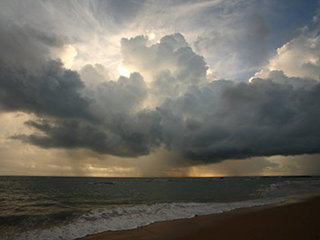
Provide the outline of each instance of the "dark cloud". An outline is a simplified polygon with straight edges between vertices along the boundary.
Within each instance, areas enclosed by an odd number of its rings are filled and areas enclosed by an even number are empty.
[[[315,79],[309,78],[289,77],[285,75],[283,71],[279,71],[276,70],[272,71],[268,74],[268,78],[272,80],[273,82],[287,85],[291,86],[295,89],[303,88],[305,89],[309,89],[313,87],[318,83]]]
[[[85,87],[77,72],[64,69],[61,62],[51,60],[36,73],[30,73],[26,68],[13,68],[0,62],[0,105],[3,111],[23,111],[40,115],[48,115],[54,117],[60,117],[64,118],[69,117],[77,117],[87,119],[94,119],[88,112],[88,108],[91,101],[82,97],[78,91]]]
[[[265,80],[255,79],[250,83],[234,83],[222,81],[213,82],[202,88],[198,88],[194,93],[188,92],[174,101],[167,101],[162,107],[164,122],[170,122],[169,126],[164,125],[164,132],[169,134],[166,140],[172,148],[177,148],[188,158],[210,162],[216,162],[226,159],[235,159],[248,158],[256,156],[291,155],[307,153],[311,154],[320,152],[320,129],[317,123],[320,119],[320,115],[317,110],[320,105],[320,84],[315,83],[311,88],[300,88],[294,89],[292,85],[285,83],[277,83],[269,79]],[[171,140],[175,134],[181,140],[177,143]],[[214,91],[217,85],[220,89],[221,93],[217,95]],[[171,113],[168,117],[167,111]]]
[[[122,76],[116,81],[112,81],[108,72],[102,65],[87,65],[79,72],[86,84],[85,86],[77,72],[64,69],[59,61],[48,61],[42,69],[35,74],[29,74],[27,70],[11,68],[2,63],[0,67],[0,100],[2,108],[7,111],[24,111],[41,115],[42,119],[27,122],[26,125],[35,130],[33,135],[17,135],[12,138],[44,148],[83,148],[90,149],[98,153],[127,157],[135,157],[148,154],[162,146],[189,159],[207,162],[218,162],[227,159],[239,159],[262,156],[309,154],[320,153],[320,129],[318,125],[320,118],[320,85],[316,80],[290,77],[279,71],[270,72],[267,79],[254,78],[249,82],[237,83],[229,80],[209,81],[206,76],[207,67],[204,59],[193,51],[180,33],[163,37],[159,43],[149,46],[147,38],[141,36],[130,39],[122,39],[123,64],[134,71],[129,77]]]
[[[34,70],[40,66],[49,59],[50,55],[50,49],[57,49],[62,47],[64,43],[64,39],[53,34],[48,34],[35,29],[29,26],[20,26],[13,23],[9,21],[0,21],[0,53],[1,51],[0,60],[12,67],[18,68],[16,67],[23,68],[22,67]]]
[[[80,78],[79,73],[64,68],[60,60],[52,60],[53,52],[63,51],[63,47],[68,43],[68,38],[43,31],[26,24],[19,23],[15,19],[5,18],[0,21],[0,92],[0,107],[2,111],[21,111],[35,114],[42,117],[75,118],[86,119],[92,121],[94,118],[88,110],[89,106],[93,101],[88,98],[83,97],[80,92],[84,88],[84,84]],[[6,2],[5,4],[16,6],[12,3]]]
[[[135,157],[148,154],[160,146],[162,135],[161,128],[159,124],[160,120],[159,113],[145,110],[138,113],[134,116],[115,116],[113,124],[110,128],[104,128],[98,125],[94,125],[75,120],[61,120],[51,121],[47,120],[29,121],[25,124],[37,130],[40,133],[28,135],[17,135],[11,138],[18,139],[30,144],[38,146],[42,148],[63,148],[67,149],[80,148],[85,148],[90,149],[101,154],[108,154],[125,157]]]
[[[170,63],[166,70],[154,72],[151,92],[156,95],[159,101],[158,110],[162,118],[161,124],[163,128],[164,144],[168,149],[181,152],[187,158],[211,162],[215,162],[227,159],[249,158],[255,156],[292,155],[305,153],[314,153],[320,150],[317,141],[319,129],[316,124],[320,116],[315,116],[316,108],[306,112],[310,105],[306,99],[314,98],[318,83],[312,79],[305,79],[294,77],[288,77],[280,71],[271,72],[268,79],[255,79],[250,83],[239,83],[223,80],[207,83],[202,80],[206,71],[205,63],[201,57],[193,53],[183,40],[180,45],[176,39],[182,39],[180,35],[171,35],[161,39],[160,44],[149,48],[143,43],[139,42],[142,51],[138,51],[140,55],[129,54],[124,56],[124,61],[129,58],[138,62],[133,66],[144,71],[151,61],[146,61],[145,54],[160,66],[162,59]],[[303,132],[310,127],[315,131],[309,135],[293,137],[296,131]],[[152,54],[155,48],[164,49],[161,54]],[[313,105],[319,106],[320,102],[315,98]],[[136,45],[137,41],[130,45],[131,39],[128,43],[131,47]],[[181,53],[182,58],[176,57]],[[187,62],[191,58],[193,62]],[[187,57],[189,52],[191,57]],[[140,61],[145,61],[142,65]]]
[[[29,121],[24,124],[37,131],[33,134],[27,135],[16,135],[11,137],[43,148],[63,148],[67,149],[82,148],[90,149],[98,153],[127,157],[134,157],[148,154],[161,145],[162,141],[162,129],[160,125],[161,118],[158,112],[150,110],[141,110],[141,104],[147,96],[147,87],[141,75],[137,73],[132,73],[129,78],[121,76],[117,81],[108,80],[108,72],[100,65],[93,66],[87,65],[80,71],[85,80],[89,82],[94,78],[93,84],[85,86],[77,72],[64,69],[59,61],[49,61],[45,67],[35,75],[29,74],[26,69],[15,70],[0,64],[0,86],[1,90],[0,101],[3,111],[23,111],[41,116],[41,119]]]

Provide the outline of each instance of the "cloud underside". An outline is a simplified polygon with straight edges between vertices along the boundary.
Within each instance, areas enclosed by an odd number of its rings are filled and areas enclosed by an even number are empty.
[[[90,149],[98,153],[126,157],[136,157],[149,154],[164,146],[169,151],[181,154],[184,158],[206,162],[218,162],[227,159],[241,159],[260,156],[309,154],[320,153],[320,110],[320,84],[311,76],[303,76],[293,77],[280,70],[268,71],[263,77],[258,75],[247,82],[236,82],[229,80],[213,80],[203,57],[195,53],[182,35],[178,33],[161,38],[159,43],[151,44],[145,36],[121,40],[122,65],[132,72],[130,76],[112,80],[103,65],[86,65],[79,72],[65,69],[59,60],[50,60],[48,53],[50,48],[57,48],[62,44],[56,40],[56,36],[42,36],[32,40],[41,42],[41,48],[34,42],[25,47],[24,58],[7,61],[3,58],[0,63],[0,106],[2,111],[7,112],[23,111],[37,116],[33,119],[24,124],[34,130],[33,134],[18,134],[10,137],[43,148],[83,148]],[[29,55],[40,61],[39,67],[31,66],[24,61]],[[19,37],[30,39],[30,31],[18,29]]]

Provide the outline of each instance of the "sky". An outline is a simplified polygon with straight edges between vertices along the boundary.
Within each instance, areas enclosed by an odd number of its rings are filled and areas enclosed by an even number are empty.
[[[320,5],[318,1],[308,0],[164,0],[0,0],[0,175],[78,176],[129,177],[204,177],[227,176],[303,175],[320,175]]]

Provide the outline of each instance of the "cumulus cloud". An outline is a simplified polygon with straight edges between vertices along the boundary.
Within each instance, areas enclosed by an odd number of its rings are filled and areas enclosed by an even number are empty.
[[[24,124],[36,129],[38,133],[27,135],[16,135],[11,138],[18,139],[31,144],[44,148],[63,148],[67,149],[80,148],[85,148],[90,149],[101,154],[108,154],[125,157],[135,157],[143,155],[147,155],[160,145],[161,141],[161,127],[159,126],[160,118],[156,112],[141,111],[134,116],[114,116],[112,120],[115,121],[105,127],[98,125],[94,125],[75,120],[59,120],[53,121],[45,120],[29,121]]]
[[[123,65],[132,71],[138,71],[146,80],[146,82],[150,84],[150,88],[149,92],[152,99],[154,107],[161,103],[161,101],[167,97],[175,97],[185,92],[189,86],[196,85],[200,85],[206,81],[206,74],[208,67],[207,67],[203,57],[195,53],[180,33],[164,36],[159,42],[159,43],[148,46],[148,38],[141,36],[129,39],[122,39],[122,47]]]
[[[179,33],[175,33],[175,34],[164,36],[159,43],[152,45],[148,48],[148,38],[144,36],[140,36],[129,39],[122,39],[121,44],[122,48],[121,49],[123,60],[123,65],[131,70],[140,72],[144,75],[151,77],[150,82],[154,76],[164,70],[168,70],[179,78],[178,81],[183,84],[188,84],[192,83],[194,84],[205,77],[207,67],[205,66],[205,62],[202,56],[195,54],[183,36]]]
[[[138,17],[140,11],[146,12],[151,7],[143,1],[111,1],[94,1],[91,5],[83,2],[67,4],[65,11],[78,7],[72,18],[80,21],[83,30],[64,28],[50,21],[55,33],[51,33],[28,15],[19,20],[16,10],[11,15],[1,10],[0,38],[0,106],[2,112],[24,112],[32,115],[25,124],[32,133],[16,133],[11,138],[43,148],[89,149],[98,153],[126,157],[135,157],[149,154],[162,148],[192,160],[206,162],[218,162],[228,159],[240,159],[265,156],[308,154],[319,153],[319,123],[320,86],[318,82],[319,74],[319,38],[315,18],[313,31],[304,30],[281,47],[264,70],[258,73],[248,82],[238,82],[213,77],[204,58],[196,52],[181,33],[166,35],[156,42],[143,35],[132,38],[122,38],[121,43],[122,66],[131,72],[130,76],[115,78],[103,64],[87,64],[77,71],[68,69],[77,55],[84,63],[87,55],[79,43],[76,48],[71,45],[92,38],[88,36],[75,40],[76,34],[94,27],[99,33],[108,24],[113,26],[109,31],[118,32],[114,26],[122,26]],[[177,12],[177,22],[189,14],[194,20],[193,27],[199,25],[205,12],[210,16],[215,13],[222,17],[219,21],[216,17],[206,25],[215,30],[198,32],[194,45],[199,53],[204,49],[216,52],[210,58],[210,64],[214,63],[224,76],[231,76],[242,69],[247,72],[263,66],[272,53],[267,44],[271,31],[266,16],[260,12],[242,15],[239,11],[241,2],[221,4],[209,1],[194,3],[190,2],[182,7],[181,2],[171,4]],[[57,21],[70,23],[71,19],[57,12],[57,3],[44,3],[40,6],[32,5],[41,19],[50,19],[57,15]],[[154,11],[165,23],[172,22],[166,15]],[[243,4],[246,13],[258,7]],[[217,7],[223,4],[226,16],[221,16]],[[1,5],[7,8],[13,4],[5,0]],[[108,44],[114,40],[103,37]],[[61,33],[64,29],[67,33],[67,37]],[[190,29],[185,27],[187,36]]]
[[[79,117],[89,119],[94,119],[87,110],[90,103],[89,99],[84,98],[79,94],[79,90],[85,86],[76,72],[62,68],[62,63],[53,60],[45,63],[43,67],[36,73],[30,73],[26,68],[14,68],[9,66],[2,62],[0,62],[0,105],[3,110],[8,111],[23,111],[40,115],[47,115],[55,117]]]
[[[317,96],[319,93],[319,84],[315,84],[311,89],[300,88],[295,90],[291,85],[275,83],[271,80],[254,79],[251,83],[230,83],[222,89],[222,95],[219,97],[211,92],[210,97],[207,102],[195,101],[196,104],[188,104],[189,108],[188,121],[185,122],[187,128],[188,122],[192,122],[192,115],[197,116],[198,109],[203,109],[203,120],[194,119],[192,124],[196,127],[191,127],[189,131],[185,128],[183,142],[180,148],[187,158],[198,159],[205,161],[219,161],[224,159],[237,158],[246,158],[254,156],[291,155],[306,153],[316,153],[319,148],[318,144],[319,132],[316,122],[319,117],[316,109],[319,105],[319,100]],[[185,99],[178,99],[184,102],[188,99],[196,99],[196,95],[192,95]],[[216,102],[217,106],[208,106],[211,102]],[[172,103],[177,104],[178,100]],[[170,105],[171,110],[174,105]],[[210,111],[206,111],[209,107]]]
[[[298,0],[289,4],[284,1],[203,0],[195,1],[184,0],[166,1],[140,0],[44,1],[26,0],[22,1],[2,0],[0,6],[0,126],[2,130],[0,140],[3,174],[10,168],[14,174],[20,174],[19,169],[24,168],[31,174],[38,174],[38,168],[44,173],[64,171],[69,174],[83,174],[83,170],[110,174],[117,169],[125,174],[164,176],[197,176],[209,172],[219,174],[273,174],[275,170],[279,174],[307,172],[315,173],[309,166],[319,166],[315,163],[319,152],[319,85],[320,67],[319,19],[318,2]]]
[[[307,77],[319,80],[320,74],[320,59],[319,61],[320,53],[320,36],[308,33],[304,33],[290,41],[277,50],[276,56],[270,60],[269,68],[272,70],[282,70],[286,74],[290,76],[295,76],[305,78]]]
[[[238,83],[230,80],[212,80],[206,74],[208,69],[204,58],[195,53],[180,33],[164,36],[159,43],[150,45],[147,38],[140,36],[129,39],[122,39],[123,64],[133,72],[129,77],[120,76],[115,82],[104,67],[100,65],[87,65],[80,72],[80,76],[74,71],[64,69],[58,61],[48,61],[45,69],[36,75],[29,75],[2,65],[0,83],[2,93],[0,101],[4,110],[31,112],[42,118],[28,121],[25,124],[36,132],[32,134],[18,134],[12,137],[43,148],[63,148],[67,149],[82,148],[90,149],[100,154],[107,154],[124,157],[135,157],[145,155],[164,147],[169,151],[176,153],[187,159],[210,163],[218,162],[228,159],[240,159],[263,156],[310,154],[319,153],[320,131],[318,124],[320,117],[318,109],[320,102],[320,83],[310,78],[289,77],[282,71],[269,71],[264,78],[255,77],[249,82]]]
[[[265,69],[255,74],[256,75],[249,80],[251,81],[256,78],[267,79],[272,79],[273,82],[277,83],[290,85],[295,89],[301,88],[305,88],[309,89],[311,88],[318,83],[315,79],[307,77],[302,77],[304,78],[298,77],[289,77],[285,75],[283,71],[277,70],[270,71],[269,69]]]

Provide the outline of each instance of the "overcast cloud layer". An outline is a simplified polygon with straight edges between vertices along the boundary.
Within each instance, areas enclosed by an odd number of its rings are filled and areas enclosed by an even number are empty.
[[[7,1],[0,2],[0,108],[2,113],[23,112],[30,115],[24,124],[31,131],[11,134],[8,138],[45,149],[89,149],[99,154],[133,158],[148,155],[162,149],[175,153],[185,159],[197,162],[214,163],[226,160],[281,155],[285,156],[320,153],[320,83],[320,52],[319,19],[317,13],[310,14],[310,8],[316,6],[316,2],[302,10],[309,13],[308,17],[301,14],[286,33],[281,27],[285,28],[283,23],[276,27],[272,25],[272,17],[282,18],[278,14],[289,4],[285,1],[276,2],[220,1],[155,2],[151,1],[109,1],[50,2],[46,1]],[[176,10],[175,24],[171,24],[172,11],[165,4]],[[118,76],[116,68],[132,73],[125,76]],[[277,8],[271,13],[256,12],[260,8],[267,10],[273,7]],[[191,24],[178,26],[184,19]],[[31,14],[20,15],[22,9]],[[299,3],[294,3],[294,9],[300,7]],[[160,26],[159,19],[168,27]],[[137,31],[130,32],[128,25]],[[208,16],[214,16],[214,23]]]

